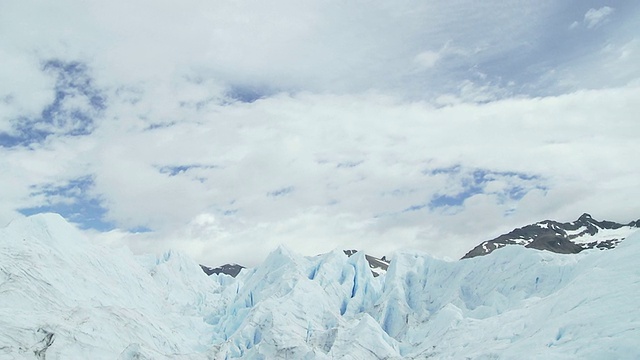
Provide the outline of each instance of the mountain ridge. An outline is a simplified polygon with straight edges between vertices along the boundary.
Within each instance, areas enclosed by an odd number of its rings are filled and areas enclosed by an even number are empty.
[[[600,221],[596,220],[589,213],[583,213],[578,219],[572,222],[560,222],[552,220],[544,220],[512,230],[493,239],[482,242],[464,255],[461,259],[467,259],[487,255],[500,248],[511,245],[517,245],[539,250],[544,250],[562,254],[575,254],[584,250],[596,248],[602,250],[614,248],[629,235],[640,228],[640,220],[632,221],[626,224],[606,220]]]
[[[595,219],[588,213],[583,213],[578,219],[572,222],[560,222],[553,220],[544,220],[512,230],[493,239],[482,242],[467,252],[461,259],[469,259],[474,257],[487,255],[500,248],[510,245],[518,245],[537,250],[543,250],[563,254],[575,254],[584,250],[596,248],[601,250],[612,249],[629,235],[640,227],[640,219],[624,224],[606,220],[599,221]],[[225,264],[215,268],[204,265],[200,265],[207,275],[216,274],[223,274],[235,277],[246,267],[236,264]],[[379,258],[366,254],[366,258],[375,277],[387,271],[390,261],[384,256]],[[353,256],[358,250],[343,250],[347,256]]]

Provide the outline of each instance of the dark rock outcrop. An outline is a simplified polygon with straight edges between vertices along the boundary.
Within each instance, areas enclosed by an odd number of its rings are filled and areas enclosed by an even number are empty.
[[[236,264],[226,264],[219,267],[214,268],[203,265],[199,265],[202,269],[207,275],[218,274],[223,274],[235,277],[239,274],[241,270],[246,267]]]

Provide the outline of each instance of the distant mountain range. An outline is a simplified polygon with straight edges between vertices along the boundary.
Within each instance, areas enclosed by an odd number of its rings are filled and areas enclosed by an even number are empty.
[[[545,220],[519,228],[490,240],[484,241],[465,254],[461,259],[466,259],[490,254],[495,250],[510,245],[517,245],[539,250],[547,250],[555,253],[568,254],[578,253],[584,250],[596,248],[603,250],[613,248],[626,237],[640,228],[640,219],[626,224],[605,220],[601,221],[595,220],[589,213],[584,213],[575,221],[567,223],[550,220]],[[199,265],[207,275],[216,274],[224,274],[236,277],[245,266],[235,264],[226,264],[215,268],[203,265]],[[364,255],[375,277],[387,271],[389,263],[385,256],[379,258],[369,255]],[[353,256],[358,250],[343,250],[346,255]]]

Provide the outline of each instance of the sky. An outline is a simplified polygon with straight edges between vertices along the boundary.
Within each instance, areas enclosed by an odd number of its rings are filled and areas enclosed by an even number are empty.
[[[458,259],[477,244],[523,225],[546,219],[573,221],[586,211],[598,219],[627,222],[640,218],[640,144],[640,3],[632,1],[553,0],[483,1],[460,0],[250,1],[47,1],[0,1],[0,224],[39,212],[57,212],[82,229],[93,241],[116,247],[126,246],[136,253],[159,253],[171,249],[184,252],[206,265],[234,262],[254,267],[281,244],[307,256],[338,249],[360,249],[381,257],[402,249],[422,251],[440,258]]]

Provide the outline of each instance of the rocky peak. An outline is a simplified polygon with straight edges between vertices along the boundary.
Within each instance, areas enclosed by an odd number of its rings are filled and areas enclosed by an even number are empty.
[[[203,265],[199,265],[202,269],[207,275],[218,274],[223,274],[235,277],[239,274],[241,270],[246,267],[236,264],[226,264],[221,266],[214,268]]]
[[[516,229],[506,234],[501,235],[494,239],[483,242],[467,253],[462,259],[486,255],[499,248],[509,245],[518,245],[541,250],[545,250],[560,253],[577,253],[586,249],[598,248],[602,250],[613,248],[628,235],[637,230],[640,225],[640,220],[634,221],[627,224],[622,224],[606,220],[602,221],[595,220],[589,213],[584,213],[575,221],[568,223],[563,223],[551,220],[542,221]]]

